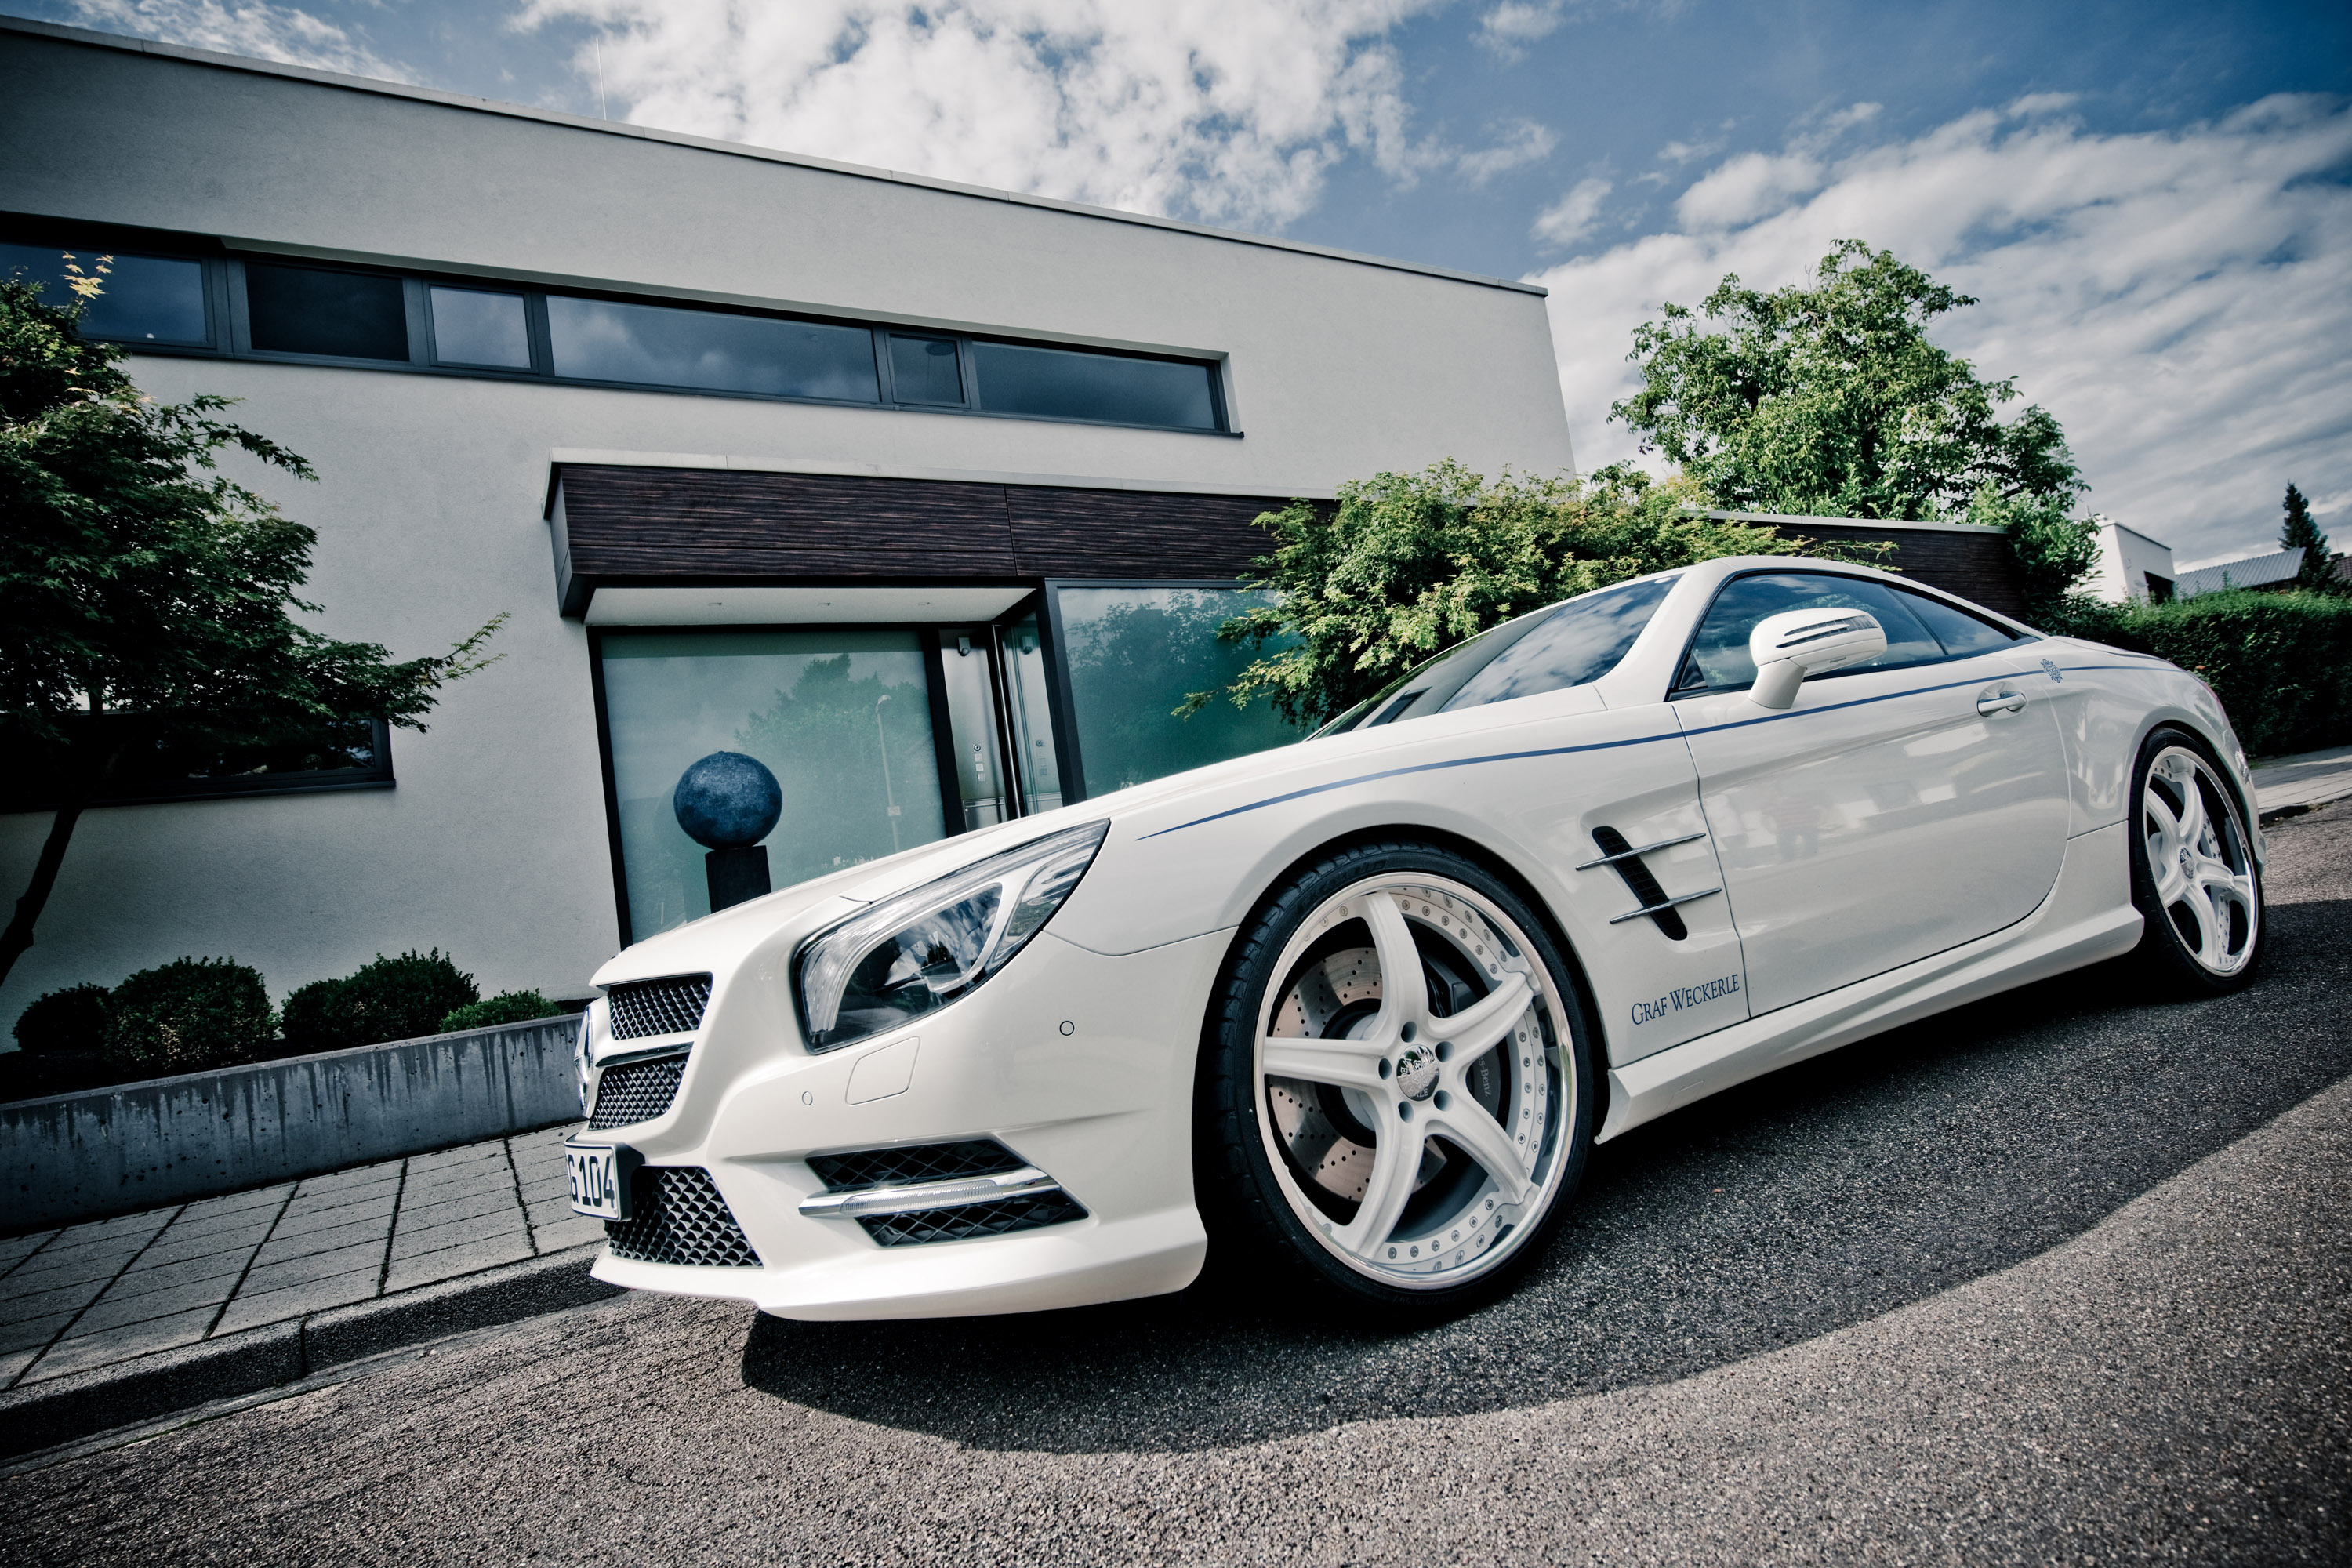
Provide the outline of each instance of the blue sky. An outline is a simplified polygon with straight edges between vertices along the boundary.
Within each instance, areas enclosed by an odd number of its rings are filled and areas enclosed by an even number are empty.
[[[2333,5],[1796,4],[1770,7],[1687,0],[941,0],[919,6],[866,0],[499,0],[467,5],[438,0],[15,0],[18,14],[1234,226],[1548,284],[1572,434],[1583,466],[1633,454],[1606,409],[1628,387],[1627,335],[1665,299],[1693,303],[1727,270],[1765,286],[1798,279],[1835,237],[1859,235],[1981,298],[1938,335],[2059,415],[2095,487],[2084,503],[2172,543],[2183,565],[2267,548],[2285,482],[2300,483],[2341,547],[2352,542],[2352,8]]]

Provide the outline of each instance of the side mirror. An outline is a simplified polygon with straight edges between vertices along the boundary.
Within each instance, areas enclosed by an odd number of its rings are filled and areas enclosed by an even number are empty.
[[[1857,609],[1825,609],[1785,611],[1762,619],[1750,633],[1749,652],[1758,671],[1749,700],[1769,710],[1785,710],[1792,706],[1801,682],[1808,677],[1851,666],[1883,653],[1888,644],[1882,626],[1871,614]]]

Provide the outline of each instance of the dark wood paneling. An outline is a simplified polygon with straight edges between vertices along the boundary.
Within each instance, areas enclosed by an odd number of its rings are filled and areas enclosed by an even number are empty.
[[[648,468],[567,467],[561,479],[572,572],[586,578],[908,579],[1009,578],[1023,575],[1012,545],[1003,486],[837,477]]]
[[[1904,575],[2011,616],[2022,616],[2026,612],[2007,537],[1996,532],[1964,532],[1937,530],[1873,530],[1865,526],[1816,524],[1806,519],[1776,526],[1782,533],[1830,542],[1895,541],[1898,548],[1885,564]]]
[[[1276,499],[699,469],[583,466],[562,469],[558,573],[568,571],[567,613],[577,614],[587,586],[601,582],[1013,580],[1063,577],[1234,579],[1272,542],[1254,520],[1284,504]],[[1782,531],[1827,542],[1893,539],[1898,547],[1888,563],[1906,575],[2015,616],[2023,609],[2008,541],[1997,533],[1888,530],[1792,519]]]
[[[1270,535],[1254,525],[1255,518],[1285,503],[1264,498],[1009,486],[1007,504],[1014,548],[1024,575],[1042,577],[1235,578],[1271,546]]]

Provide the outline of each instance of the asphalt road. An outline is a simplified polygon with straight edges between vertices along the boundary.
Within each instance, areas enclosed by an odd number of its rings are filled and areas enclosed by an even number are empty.
[[[2148,1004],[2120,966],[2083,973],[1846,1049],[1675,1116],[1598,1151],[1570,1227],[1514,1299],[1439,1330],[1390,1336],[1199,1295],[1047,1316],[909,1325],[793,1325],[721,1305],[634,1298],[522,1325],[426,1359],[5,1481],[0,1558],[26,1562],[446,1563],[2347,1563],[2352,1542],[2352,805],[2273,827],[2270,959],[2251,991],[2220,1002]]]

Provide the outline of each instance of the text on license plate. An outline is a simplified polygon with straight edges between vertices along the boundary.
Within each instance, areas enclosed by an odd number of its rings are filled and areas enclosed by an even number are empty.
[[[611,1220],[626,1219],[626,1195],[616,1149],[612,1145],[565,1144],[572,1206],[576,1213]]]

